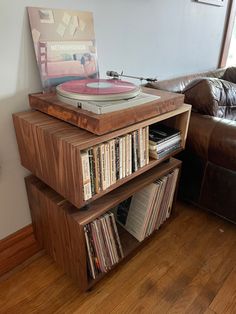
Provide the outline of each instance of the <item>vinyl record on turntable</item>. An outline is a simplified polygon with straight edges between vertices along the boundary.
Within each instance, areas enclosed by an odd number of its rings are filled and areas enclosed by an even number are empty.
[[[88,79],[86,80],[79,80],[69,81],[65,83],[61,84],[56,87],[57,93],[60,96],[71,99],[75,100],[94,101],[106,101],[121,100],[133,98],[137,96],[140,92],[140,87],[135,85],[132,83],[120,80],[112,79]]]

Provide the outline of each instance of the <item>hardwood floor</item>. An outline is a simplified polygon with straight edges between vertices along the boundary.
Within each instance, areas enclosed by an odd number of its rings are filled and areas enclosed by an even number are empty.
[[[236,313],[236,226],[223,220],[191,206],[179,203],[177,217],[163,227],[154,238],[136,256],[113,272],[95,286],[91,292],[81,293],[73,281],[62,272],[47,255],[40,256],[22,269],[12,273],[7,277],[0,279],[0,313],[20,314],[31,313],[143,313],[203,313],[207,314]]]

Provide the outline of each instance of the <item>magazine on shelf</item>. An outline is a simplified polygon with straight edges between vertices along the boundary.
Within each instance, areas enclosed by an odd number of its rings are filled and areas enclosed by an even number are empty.
[[[174,128],[165,125],[163,124],[158,123],[150,125],[149,130],[149,144],[154,145],[159,144],[172,138],[180,134],[180,131]]]
[[[163,158],[167,156],[174,151],[181,147],[181,141],[182,143],[181,134],[179,130],[178,130],[162,124],[157,123],[150,126],[149,137],[149,156],[155,159],[159,159]]]

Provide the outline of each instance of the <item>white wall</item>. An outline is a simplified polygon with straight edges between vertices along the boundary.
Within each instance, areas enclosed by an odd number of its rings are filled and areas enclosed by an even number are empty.
[[[105,0],[53,0],[49,1],[41,0],[0,0],[0,239],[18,230],[31,222],[23,179],[28,172],[21,167],[11,116],[12,113],[28,109],[27,93],[39,91],[41,88],[32,45],[25,6],[50,7],[92,11],[94,15],[100,70],[103,75],[106,70],[123,70],[127,74],[143,76],[156,76],[161,79],[177,75],[215,68],[218,63],[219,53],[222,37],[226,8],[222,8],[199,4],[190,0],[121,0],[117,1]]]

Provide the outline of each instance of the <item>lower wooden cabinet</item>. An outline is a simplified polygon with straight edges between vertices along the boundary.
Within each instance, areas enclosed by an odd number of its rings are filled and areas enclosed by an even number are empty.
[[[79,209],[66,200],[40,180],[34,176],[30,176],[25,179],[32,218],[34,230],[37,239],[40,244],[55,261],[72,279],[76,281],[80,288],[85,291],[92,287],[95,283],[103,277],[107,273],[101,273],[93,280],[89,274],[86,245],[86,241],[84,231],[84,226],[90,223],[149,184],[166,175],[177,168],[181,169],[181,162],[171,157],[170,159],[156,166],[137,177],[100,198],[95,200],[84,207]],[[118,225],[118,231],[124,255],[120,262],[128,259],[136,253],[154,234],[158,233],[158,230],[141,242],[140,242],[122,227]],[[115,267],[121,263],[117,263],[110,271]],[[173,202],[173,212],[175,202]]]

